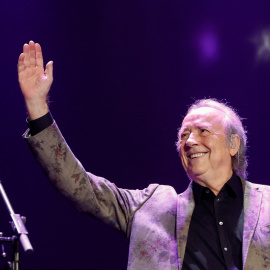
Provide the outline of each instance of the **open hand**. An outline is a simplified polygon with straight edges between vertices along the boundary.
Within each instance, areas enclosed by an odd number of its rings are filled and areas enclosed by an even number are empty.
[[[18,77],[21,90],[25,99],[26,105],[29,115],[30,119],[33,120],[42,116],[48,112],[47,97],[49,91],[53,80],[53,62],[51,61],[46,65],[46,69],[44,70],[42,53],[41,46],[37,43],[30,41],[29,44],[25,44],[23,47],[23,53],[20,54],[18,61]]]

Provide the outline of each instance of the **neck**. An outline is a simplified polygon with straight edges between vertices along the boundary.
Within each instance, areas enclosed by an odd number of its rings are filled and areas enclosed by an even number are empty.
[[[216,175],[211,177],[212,176],[205,177],[199,176],[201,177],[194,177],[194,179],[191,179],[200,185],[206,187],[207,187],[217,196],[222,188],[228,180],[232,177],[233,172],[234,171],[230,170],[231,171],[224,175],[223,177],[224,173],[221,178],[221,176],[217,177]]]

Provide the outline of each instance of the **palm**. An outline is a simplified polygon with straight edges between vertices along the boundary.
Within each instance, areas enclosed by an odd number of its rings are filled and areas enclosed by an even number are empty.
[[[44,72],[43,68],[39,67],[29,67],[27,68],[26,68],[18,74],[20,83],[21,89],[25,98],[28,99],[38,94],[45,94],[39,92],[42,91],[42,88],[48,89],[49,85],[50,86],[51,82],[49,82],[48,77]]]

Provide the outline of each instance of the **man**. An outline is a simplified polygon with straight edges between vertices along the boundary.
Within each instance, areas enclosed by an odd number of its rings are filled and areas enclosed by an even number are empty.
[[[192,182],[184,193],[178,195],[172,187],[153,184],[142,190],[127,190],[119,188],[107,180],[85,171],[80,162],[76,159],[66,143],[50,113],[46,99],[53,80],[52,62],[48,63],[44,72],[42,54],[40,45],[32,41],[23,46],[23,53],[19,56],[18,67],[19,81],[29,115],[29,128],[24,137],[45,173],[58,190],[71,201],[82,212],[89,213],[123,232],[130,241],[128,270],[151,269],[193,269],[270,269],[270,187],[250,183],[243,179],[246,175],[246,161],[245,157],[246,137],[240,118],[230,107],[213,100],[201,100],[192,105],[184,119],[179,132],[177,145],[183,166]]]

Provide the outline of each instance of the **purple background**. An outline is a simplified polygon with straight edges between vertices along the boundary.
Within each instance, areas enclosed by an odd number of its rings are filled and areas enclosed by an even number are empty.
[[[1,65],[0,113],[1,117],[0,150],[1,180],[16,212],[27,217],[27,227],[35,252],[29,257],[21,251],[21,269],[42,270],[67,270],[72,269],[85,270],[126,269],[128,250],[128,242],[120,233],[93,219],[79,213],[52,188],[48,183],[21,136],[25,129],[26,111],[17,80],[17,59],[24,43],[33,40],[42,44],[45,61],[54,60],[54,81],[51,93],[51,111],[73,151],[88,170],[109,179],[122,188],[143,188],[154,182],[173,185],[179,193],[184,191],[189,182],[182,168],[175,146],[177,130],[189,104],[195,99],[207,97],[225,99],[237,109],[248,129],[249,149],[249,181],[270,185],[268,169],[270,146],[267,141],[269,133],[270,48],[268,44],[270,21],[270,1],[182,1],[178,0],[110,1],[97,0],[85,1],[11,1],[4,0],[0,3]],[[9,235],[8,215],[4,205],[0,200],[0,230]],[[0,258],[0,270],[5,260]]]

